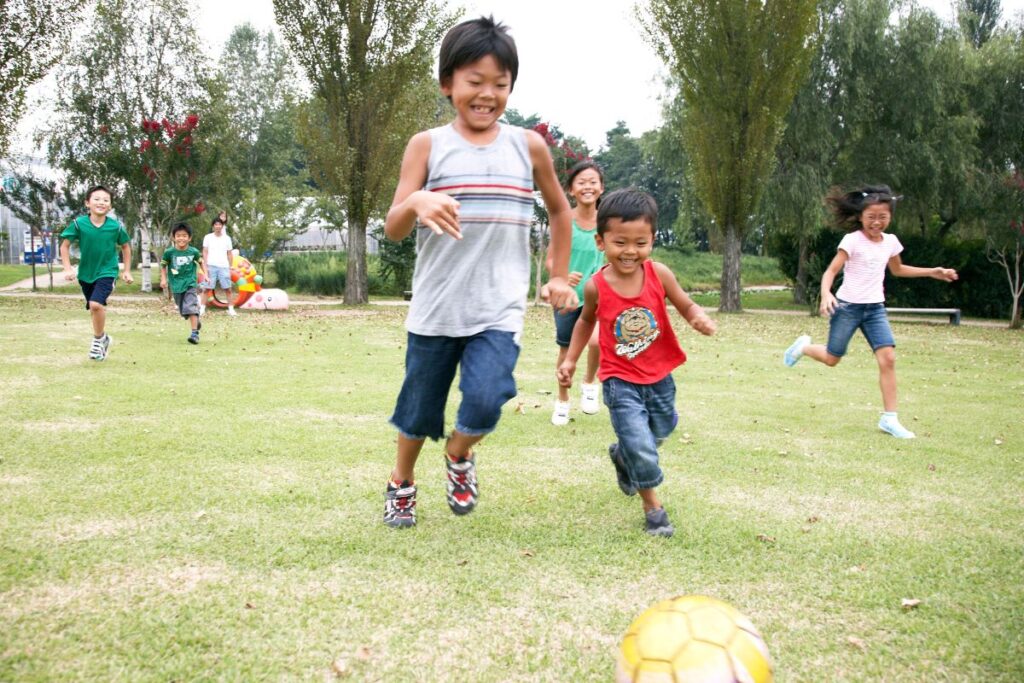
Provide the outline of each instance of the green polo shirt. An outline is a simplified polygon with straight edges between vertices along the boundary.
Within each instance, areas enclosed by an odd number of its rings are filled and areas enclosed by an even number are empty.
[[[78,216],[61,234],[61,238],[78,243],[80,251],[80,260],[78,266],[78,281],[92,283],[99,279],[109,277],[115,278],[119,275],[118,256],[118,247],[130,241],[130,236],[118,221],[108,216],[99,228],[93,224],[88,216]]]
[[[168,270],[169,283],[172,293],[182,293],[197,285],[197,266],[202,260],[202,253],[196,248],[188,245],[185,250],[179,250],[173,246],[164,251],[160,264]]]

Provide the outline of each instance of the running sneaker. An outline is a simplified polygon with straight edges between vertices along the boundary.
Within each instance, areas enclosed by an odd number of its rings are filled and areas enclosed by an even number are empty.
[[[598,395],[600,384],[593,384],[581,383],[581,394],[580,409],[583,413],[591,415],[599,413],[599,404]]]
[[[93,360],[104,360],[103,338],[92,337],[89,354],[89,358]]]
[[[393,528],[409,528],[416,524],[416,486],[405,479],[399,486],[389,481],[386,488],[385,499],[385,507],[383,520],[386,525]]]
[[[230,316],[237,316],[237,313],[233,307],[229,307],[226,313]]]
[[[188,338],[188,342],[192,344],[199,344],[199,334],[197,329],[190,334]]]
[[[645,511],[645,529],[646,533],[653,536],[666,537],[670,537],[674,534],[674,529],[663,506],[653,510]]]
[[[102,357],[98,360],[105,360],[107,356],[112,342],[112,338],[108,334],[104,334],[104,336],[101,341],[102,351]]]
[[[569,416],[570,408],[570,403],[556,400],[554,405],[554,409],[551,418],[551,424],[558,426],[563,426],[568,424],[570,420]]]
[[[784,353],[784,364],[788,367],[794,366],[801,358],[805,347],[810,344],[811,340],[810,336],[806,335],[801,335],[792,343]]]
[[[470,513],[476,507],[478,496],[478,488],[475,469],[475,457],[471,454],[467,457],[462,457],[454,461],[446,455],[447,481],[447,502],[453,513],[457,515],[464,515]]]
[[[882,415],[878,424],[879,429],[897,438],[904,439],[911,439],[915,438],[915,434],[903,426],[895,415]]]
[[[609,456],[615,468],[619,488],[625,495],[630,496],[636,495],[637,491],[636,487],[632,484],[622,458],[619,452],[617,443],[614,443],[609,446],[608,451]]]

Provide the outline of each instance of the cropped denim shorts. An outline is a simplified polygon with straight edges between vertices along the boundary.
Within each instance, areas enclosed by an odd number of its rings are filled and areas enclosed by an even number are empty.
[[[230,275],[230,268],[219,266],[208,266],[208,281],[204,282],[203,289],[223,289],[230,290],[232,286]]]
[[[861,330],[873,351],[886,347],[895,347],[895,340],[887,316],[884,303],[860,304],[846,302],[839,299],[830,319],[830,326],[826,352],[836,357],[842,357],[846,353],[849,342],[857,329]]]
[[[663,480],[663,474],[659,464],[658,446],[672,433],[678,423],[678,414],[675,408],[675,382],[670,374],[658,382],[648,385],[642,385],[611,377],[603,381],[603,395],[618,442],[618,450],[632,484],[638,489],[649,489],[658,486]]]
[[[554,312],[554,317],[556,332],[556,342],[558,346],[568,348],[570,344],[574,327],[582,311],[582,305],[574,310],[562,313],[555,309]]]
[[[95,302],[105,307],[109,297],[113,294],[115,283],[115,278],[111,277],[99,278],[93,282],[86,282],[79,280],[80,286],[86,301],[86,309],[88,310],[91,302]]]
[[[406,375],[390,422],[407,438],[416,440],[428,438],[436,440],[444,436],[445,408],[456,370],[460,372],[459,390],[463,393],[454,428],[464,435],[479,436],[493,432],[499,420],[502,406],[517,394],[513,373],[520,350],[515,333],[498,330],[486,330],[475,335],[464,337],[424,336],[409,332],[406,356]]]

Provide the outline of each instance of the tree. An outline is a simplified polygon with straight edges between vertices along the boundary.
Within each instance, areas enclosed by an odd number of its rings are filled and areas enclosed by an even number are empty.
[[[345,303],[365,303],[368,299],[366,236],[369,219],[382,214],[391,198],[405,144],[412,134],[436,121],[436,87],[431,74],[434,47],[454,19],[434,0],[338,0],[329,4],[318,0],[274,0],[275,16],[289,46],[312,85],[314,97],[301,108],[299,130],[300,140],[306,149],[313,179],[328,194],[344,198],[348,230],[348,257]]]
[[[67,172],[69,183],[84,185],[102,181],[114,191],[117,213],[128,228],[138,227],[141,237],[142,290],[151,289],[150,250],[167,242],[167,232],[174,221],[187,217],[184,207],[196,207],[203,197],[212,194],[220,177],[211,170],[217,166],[225,119],[220,111],[216,81],[201,81],[199,76],[207,70],[197,49],[198,41],[188,7],[172,0],[109,0],[96,4],[96,14],[85,36],[70,50],[71,60],[59,73],[56,107],[59,119],[49,133],[48,150],[51,163]],[[161,168],[146,162],[145,138],[159,151],[155,135],[172,135],[167,126],[175,126],[175,137],[190,114],[199,116],[199,125],[188,133],[192,136],[189,153]],[[172,141],[163,138],[159,143],[166,146]],[[156,178],[143,167],[156,172]]]
[[[51,231],[51,238],[69,223],[83,203],[63,186],[56,181],[39,178],[30,173],[12,175],[13,181],[0,188],[0,203],[9,208],[13,214],[29,226],[37,244],[41,246],[47,231]],[[50,285],[52,289],[52,257],[47,262],[47,270],[50,274]],[[35,289],[35,265],[33,261],[33,289]],[[55,252],[56,243],[55,239],[51,245],[51,254]]]
[[[976,48],[982,47],[992,36],[997,26],[1001,13],[1001,0],[957,0],[954,4],[957,22],[964,39]]]
[[[78,22],[85,0],[4,0],[0,6],[0,79],[0,157],[6,156],[12,134],[23,111],[27,88],[45,76],[66,52],[68,40],[72,29]]]
[[[232,237],[234,246],[248,255],[249,260],[262,271],[268,255],[293,236],[299,231],[293,220],[303,211],[293,212],[290,207],[295,202],[289,202],[282,189],[272,182],[264,180],[261,185],[245,189],[232,221]]]
[[[720,311],[740,311],[740,256],[744,236],[749,230],[774,160],[774,150],[794,94],[804,77],[813,51],[812,35],[816,14],[816,0],[649,0],[646,18],[647,33],[679,84],[686,109],[682,136],[694,169],[694,182],[699,196],[724,237]]]

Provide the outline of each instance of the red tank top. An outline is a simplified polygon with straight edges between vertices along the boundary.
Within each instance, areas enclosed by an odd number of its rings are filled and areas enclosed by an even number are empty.
[[[599,332],[600,361],[599,380],[614,377],[638,384],[652,384],[661,380],[687,359],[670,324],[665,302],[665,291],[655,270],[653,260],[644,261],[644,286],[637,297],[624,297],[615,292],[605,279],[606,265],[592,277],[598,292],[596,315]]]

